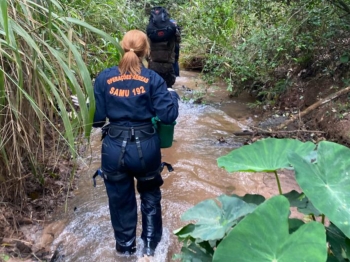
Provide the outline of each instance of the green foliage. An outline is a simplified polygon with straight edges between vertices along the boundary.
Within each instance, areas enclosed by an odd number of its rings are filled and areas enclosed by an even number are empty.
[[[268,138],[266,139],[260,140],[250,145],[244,146],[232,151],[228,154],[217,159],[218,166],[224,168],[229,172],[241,171],[254,172],[272,172],[279,169],[286,168],[292,168],[288,159],[288,155],[290,152],[294,152],[302,157],[308,156],[315,149],[315,145],[311,142],[304,143],[298,140],[290,139],[278,139]],[[235,162],[231,160],[235,158]]]
[[[350,178],[349,173],[350,167],[350,163],[344,160],[350,158],[350,152],[349,148],[331,142],[323,141],[318,145],[317,154],[317,163],[313,163],[303,158],[294,152],[290,154],[289,159],[290,163],[294,166],[295,170],[296,179],[304,193],[321,213],[326,214],[329,219],[350,239],[350,210],[349,206],[350,192]]]
[[[288,200],[282,196],[275,196],[261,204],[249,215],[244,218],[228,235],[218,246],[213,257],[213,262],[230,261],[244,262],[257,261],[265,262],[276,261],[287,262],[302,261],[315,262],[326,261],[327,255],[326,240],[326,236],[324,228],[322,224],[314,222],[303,224],[292,234],[289,233],[289,226],[288,219],[290,211]]]
[[[195,233],[195,229],[202,224],[199,214],[203,214],[208,210],[211,202],[207,200],[202,202],[193,208],[190,219],[198,222],[188,225],[175,232],[180,241],[184,242],[182,253],[174,257],[185,261],[196,261],[198,252],[208,261],[258,261],[348,261],[350,253],[350,225],[349,202],[350,182],[348,172],[350,168],[348,161],[350,154],[350,148],[334,143],[325,141],[320,142],[315,150],[315,145],[311,143],[303,143],[299,141],[290,139],[270,139],[260,140],[251,145],[244,146],[218,159],[218,165],[231,172],[238,171],[246,171],[250,172],[265,171],[274,172],[278,182],[277,169],[293,167],[296,176],[296,180],[303,192],[292,191],[283,195],[273,197],[267,200],[258,195],[251,195],[240,198],[247,203],[254,203],[258,205],[256,209],[241,216],[243,210],[237,210],[237,216],[231,215],[233,219],[241,217],[236,224],[231,224],[231,230],[225,229],[226,234],[220,239],[215,239],[215,242],[203,241],[200,234]],[[312,218],[312,220],[305,223],[301,220],[289,218],[290,212],[290,207],[297,207],[298,211]],[[213,234],[210,230],[210,225],[219,215],[207,211],[205,230],[205,236]],[[230,216],[226,216],[225,221],[230,221]],[[316,217],[321,217],[321,221],[317,221]],[[330,224],[326,224],[326,217]]]
[[[0,254],[0,258],[4,261],[6,262],[10,260],[10,257],[8,255],[4,254]]]
[[[288,88],[290,74],[289,69],[297,69],[308,68],[313,64],[317,65],[317,70],[322,71],[330,62],[320,59],[338,39],[344,39],[350,24],[343,14],[345,10],[349,10],[349,4],[341,1],[309,0],[303,2],[302,4],[298,1],[250,1],[228,0],[221,1],[215,0],[210,1],[198,0],[191,1],[184,6],[180,6],[175,15],[183,29],[184,39],[181,55],[181,63],[185,68],[194,69],[199,67],[196,63],[198,57],[202,61],[200,64],[206,80],[211,81],[218,79],[226,80],[228,87],[228,91],[236,95],[245,90],[255,93],[266,101],[275,100]],[[344,62],[347,56],[342,56]]]
[[[90,76],[94,77],[105,68],[117,65],[121,57],[122,52],[119,48],[115,46],[114,41],[119,42],[127,31],[134,29],[144,30],[145,24],[143,9],[138,8],[138,4],[135,6],[127,1],[115,0],[101,0],[103,1],[90,0],[88,4],[84,1],[78,0],[75,0],[66,2],[66,9],[69,15],[80,20],[84,21],[92,26],[110,34],[114,38],[113,41],[83,32],[81,26],[76,26],[73,28],[81,34],[81,39],[84,44],[84,50],[81,50],[86,53],[85,62],[89,67]]]
[[[217,241],[222,239],[231,228],[233,225],[237,224],[238,220],[255,209],[255,205],[247,203],[238,197],[222,195],[215,201],[211,199],[203,201],[184,213],[181,218],[183,221],[196,220],[196,225],[192,229],[190,233],[186,232],[185,236],[183,233],[177,234],[182,238],[190,234],[192,237],[206,241]]]
[[[51,173],[44,167],[52,161],[51,166],[69,150],[68,159],[77,156],[75,145],[75,138],[83,132],[89,137],[92,126],[92,118],[95,110],[92,82],[88,68],[83,58],[86,54],[81,36],[88,35],[105,39],[115,46],[120,51],[120,46],[111,36],[83,21],[70,16],[59,2],[53,0],[40,2],[32,1],[13,0],[0,2],[0,30],[3,36],[0,42],[0,91],[1,95],[0,136],[0,163],[2,167],[0,175],[2,194],[10,199],[23,201],[27,198],[22,195],[24,187],[21,176],[30,170],[39,183],[44,184],[46,172]],[[81,107],[77,110],[69,99],[72,94],[77,95]],[[55,143],[48,147],[47,136]],[[90,108],[86,104],[86,97],[90,97]],[[8,181],[12,186],[5,185]],[[13,192],[7,192],[11,187]]]

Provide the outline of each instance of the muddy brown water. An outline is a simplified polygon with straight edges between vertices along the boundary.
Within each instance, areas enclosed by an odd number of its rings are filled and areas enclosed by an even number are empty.
[[[180,104],[180,113],[175,130],[173,146],[162,150],[163,161],[171,163],[174,168],[174,172],[168,172],[165,168],[162,174],[164,181],[162,189],[163,238],[157,249],[153,260],[158,262],[171,261],[174,254],[179,253],[181,247],[172,231],[187,224],[181,220],[181,215],[187,210],[203,200],[216,197],[222,194],[234,194],[243,195],[247,193],[261,194],[267,197],[278,194],[278,190],[274,176],[270,174],[260,173],[229,173],[217,166],[217,158],[241,146],[243,142],[242,138],[233,136],[233,132],[249,129],[248,125],[252,124],[256,120],[249,110],[248,103],[253,102],[249,96],[245,95],[235,98],[228,98],[226,88],[221,84],[206,86],[200,79],[198,73],[182,71],[174,87],[179,93],[183,100]],[[142,246],[140,236],[141,227],[140,210],[139,215],[137,246],[137,255],[127,258],[118,256],[115,251],[115,242],[109,216],[108,203],[103,181],[98,178],[96,189],[92,185],[91,177],[100,164],[100,130],[93,131],[90,155],[82,160],[82,169],[79,180],[78,189],[74,192],[76,196],[68,202],[67,212],[60,210],[61,214],[56,216],[56,221],[65,221],[63,231],[55,239],[51,246],[52,252],[56,252],[54,261],[99,261],[103,262],[116,261],[140,261]],[[287,192],[297,187],[292,174],[280,174],[281,183],[283,191]],[[199,93],[206,95],[202,102],[207,104],[194,104]]]

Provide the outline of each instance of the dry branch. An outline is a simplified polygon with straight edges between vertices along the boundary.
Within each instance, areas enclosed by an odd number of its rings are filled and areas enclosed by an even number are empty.
[[[350,92],[350,86],[349,86],[330,95],[323,99],[318,101],[307,108],[303,111],[298,114],[294,115],[293,117],[288,120],[287,120],[275,128],[280,129],[281,129],[287,126],[298,118],[300,118],[304,116],[313,110],[319,107],[320,106],[325,104],[340,96],[349,92]]]
[[[237,136],[244,136],[261,135],[269,135],[274,134],[291,133],[325,133],[324,131],[310,130],[290,130],[288,131],[258,131],[254,132],[252,131],[234,132],[233,134]]]

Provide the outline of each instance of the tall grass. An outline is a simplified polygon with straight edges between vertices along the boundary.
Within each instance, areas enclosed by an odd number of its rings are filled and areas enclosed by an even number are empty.
[[[119,45],[113,37],[81,20],[67,16],[65,10],[58,1],[54,0],[0,0],[0,132],[0,188],[3,199],[8,199],[17,204],[24,203],[26,196],[26,181],[33,178],[43,184],[48,173],[53,172],[58,159],[74,157],[76,153],[74,143],[77,136],[83,133],[88,137],[91,131],[92,121],[95,105],[93,94],[92,82],[89,70],[83,58],[86,57],[86,36],[101,37],[115,46],[117,50],[121,50]],[[70,99],[71,94],[77,95],[80,105],[79,111],[75,108]],[[91,101],[88,108],[85,101],[88,96]],[[65,155],[68,149],[70,154]]]

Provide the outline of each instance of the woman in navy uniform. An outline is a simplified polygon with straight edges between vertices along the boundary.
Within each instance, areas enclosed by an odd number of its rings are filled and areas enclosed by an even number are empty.
[[[146,34],[138,30],[131,30],[124,35],[121,45],[125,52],[118,66],[103,70],[96,78],[94,86],[94,92],[96,104],[93,127],[102,127],[103,139],[101,161],[101,168],[109,201],[110,215],[116,241],[116,249],[119,254],[132,255],[136,250],[136,244],[137,206],[135,194],[134,177],[137,181],[137,190],[140,194],[142,221],[142,232],[141,237],[144,243],[143,255],[153,256],[156,248],[161,239],[162,233],[161,192],[160,187],[163,183],[161,175],[161,157],[160,140],[152,124],[151,119],[156,116],[165,124],[172,124],[178,116],[178,101],[179,97],[175,91],[167,88],[165,81],[155,72],[142,66],[142,59],[149,55],[150,47]],[[110,122],[105,125],[107,118]]]

